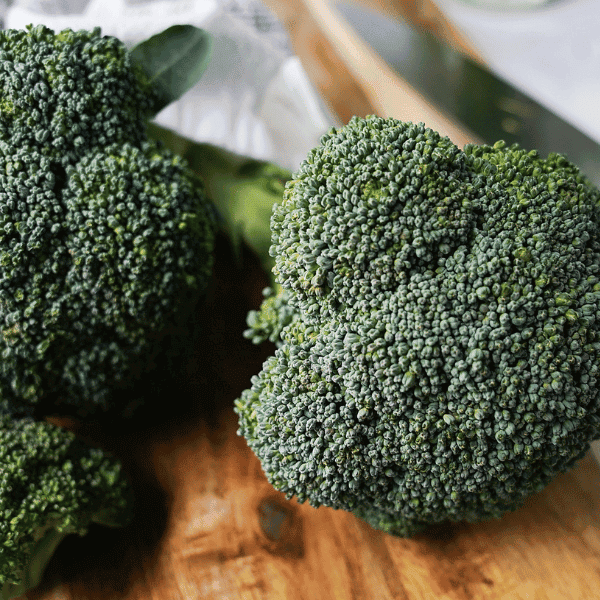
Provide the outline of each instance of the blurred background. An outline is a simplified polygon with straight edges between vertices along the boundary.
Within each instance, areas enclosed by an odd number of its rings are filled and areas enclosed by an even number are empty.
[[[600,182],[600,105],[596,100],[600,91],[600,1],[594,0],[305,0],[302,4],[265,0],[288,23],[296,23],[288,30],[296,31],[302,21],[301,13],[307,10],[334,41],[335,49],[351,67],[353,77],[360,80],[378,113],[434,123],[429,112],[423,112],[422,99],[427,101],[464,129],[470,130],[469,138],[490,142],[502,139],[538,149],[544,154],[553,151],[564,153],[596,182]],[[458,144],[465,139],[443,124],[440,128],[455,137]],[[297,45],[302,56],[304,42],[298,38]],[[411,92],[417,92],[414,106]]]
[[[261,158],[278,159],[292,169],[322,132],[335,122],[366,110],[424,122],[454,136],[458,144],[474,137],[487,142],[502,138],[527,146],[564,152],[594,180],[600,184],[600,32],[600,0],[25,0],[0,0],[0,17],[5,27],[21,27],[31,22],[43,22],[55,28],[100,25],[104,31],[132,44],[166,25],[184,20],[212,31],[219,45],[211,68],[197,88],[158,120],[200,141],[210,141]],[[300,125],[289,148],[280,153],[289,123]],[[470,132],[464,137],[452,124]],[[431,108],[441,114],[433,118]]]
[[[596,100],[600,91],[600,3],[596,0],[366,0],[354,3],[336,0],[335,5],[361,35],[377,48],[378,53],[397,68],[399,74],[424,91],[428,92],[450,112],[462,119],[470,112],[472,126],[485,141],[502,138],[519,142],[526,146],[564,152],[598,182],[598,143],[600,139],[600,105]],[[593,140],[592,144],[563,125],[563,121]],[[447,48],[433,47],[432,37],[443,42]],[[394,20],[411,27],[398,27]]]

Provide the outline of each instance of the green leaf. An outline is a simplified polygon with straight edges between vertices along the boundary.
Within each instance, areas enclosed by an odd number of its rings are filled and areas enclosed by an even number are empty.
[[[130,54],[134,62],[142,69],[158,96],[158,101],[155,108],[157,113],[170,103],[176,100],[197,83],[208,66],[212,50],[212,39],[209,33],[191,25],[175,25],[162,32],[151,37],[132,48]]]

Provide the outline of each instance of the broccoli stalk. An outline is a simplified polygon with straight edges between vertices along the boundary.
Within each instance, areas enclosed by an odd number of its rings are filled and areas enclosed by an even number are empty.
[[[48,563],[59,545],[68,534],[66,531],[62,532],[51,526],[35,543],[31,550],[31,555],[30,560],[20,575],[21,580],[17,582],[8,580],[4,583],[0,593],[0,600],[8,600],[22,595],[28,590],[37,586],[41,581],[43,575]],[[38,537],[37,533],[34,537]]]
[[[302,501],[347,510],[379,529],[404,537],[445,521],[477,521],[501,517],[580,459],[600,432],[600,192],[563,156],[554,153],[545,158],[514,145],[469,145],[462,150],[424,125],[369,116],[330,130],[293,175],[271,217],[273,274],[280,291],[268,294],[260,311],[250,313],[248,338],[275,341],[278,347],[236,403],[240,429],[274,487]]]
[[[286,183],[292,178],[292,172],[272,162],[245,157],[208,143],[198,143],[182,137],[151,122],[148,127],[148,134],[150,138],[162,141],[184,158],[205,183],[207,194],[218,210],[219,222],[232,244],[233,249],[239,258],[242,248],[242,243],[253,251],[260,260],[266,274],[270,276],[274,265],[273,259],[270,255],[271,235],[269,224],[274,205],[281,202]],[[282,298],[283,291],[272,277],[270,286],[262,292],[268,300],[260,311],[252,311],[248,317],[251,328],[245,335],[257,343],[268,339],[278,344],[280,331],[293,318],[293,313]]]

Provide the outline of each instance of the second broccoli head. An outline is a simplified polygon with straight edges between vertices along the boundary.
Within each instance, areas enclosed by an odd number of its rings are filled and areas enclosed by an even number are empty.
[[[116,38],[101,35],[100,29],[56,32],[42,25],[20,30],[12,29],[0,31],[0,78],[2,92],[0,102],[0,138],[16,148],[24,147],[37,150],[44,156],[52,159],[51,166],[55,172],[59,165],[66,167],[94,148],[102,148],[113,143],[132,142],[137,144],[145,138],[145,121],[152,116],[156,97],[144,74],[134,63],[124,44]]]
[[[513,509],[584,455],[591,440],[600,437],[600,194],[564,156],[543,157],[515,146],[467,146],[462,151],[435,132],[420,125],[369,116],[332,130],[302,164],[272,215],[274,273],[278,288],[249,319],[251,338],[275,340],[278,348],[236,404],[241,430],[274,486],[299,500],[349,510],[377,528],[405,537],[437,522],[491,519]]]
[[[202,183],[180,158],[146,139],[146,121],[152,114],[155,98],[143,74],[133,63],[124,45],[113,37],[101,37],[99,30],[55,33],[41,26],[0,32],[0,351],[0,396],[13,404],[79,406],[107,406],[113,391],[146,362],[161,334],[179,324],[197,297],[207,286],[212,266],[215,220]]]

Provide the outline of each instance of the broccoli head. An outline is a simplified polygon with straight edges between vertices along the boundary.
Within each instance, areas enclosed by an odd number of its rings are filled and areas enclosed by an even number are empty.
[[[349,510],[375,527],[399,536],[410,536],[437,522],[493,519],[520,506],[525,498],[580,459],[600,432],[600,194],[565,157],[554,154],[547,157],[499,142],[493,146],[469,145],[462,150],[423,125],[369,116],[328,132],[295,173],[271,218],[273,271],[278,290],[267,296],[260,311],[250,314],[248,338],[276,340],[277,348],[236,404],[240,428],[274,486],[297,500]]]
[[[43,157],[50,158],[55,172],[71,164],[92,148],[123,142],[140,143],[144,138],[146,120],[153,114],[156,98],[142,70],[135,66],[124,44],[114,37],[101,36],[100,29],[73,31],[67,29],[57,33],[42,25],[30,26],[25,30],[8,29],[0,32],[0,139],[13,148],[21,148],[39,152]]]
[[[5,600],[18,596],[39,583],[48,562],[59,543],[69,534],[84,535],[92,522],[113,527],[127,525],[132,515],[132,494],[120,462],[98,449],[89,447],[69,432],[49,423],[35,421],[28,417],[12,417],[2,410],[0,417],[0,513],[0,599]]]
[[[0,300],[0,397],[14,404],[36,405],[39,415],[58,410],[82,415],[97,408],[110,408],[118,392],[123,399],[156,359],[162,339],[180,325],[207,286],[211,274],[216,221],[202,182],[182,159],[156,143],[147,141],[146,122],[155,107],[155,92],[118,39],[100,36],[99,30],[55,33],[42,26],[0,32]]]

